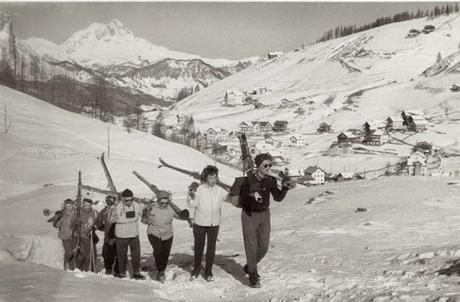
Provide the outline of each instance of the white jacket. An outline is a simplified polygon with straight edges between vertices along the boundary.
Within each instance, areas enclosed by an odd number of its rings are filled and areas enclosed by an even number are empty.
[[[119,238],[131,238],[139,236],[139,222],[141,218],[142,214],[143,206],[140,204],[135,202],[130,206],[125,205],[122,200],[111,212],[110,215],[109,222],[116,223],[115,228],[115,236]],[[134,212],[134,217],[130,218],[125,217],[127,212]]]
[[[223,189],[216,185],[212,187],[206,184],[201,184],[197,189],[195,193],[195,199],[188,199],[189,206],[194,212],[194,223],[200,226],[216,226],[220,225],[221,221],[221,212],[222,202],[224,202],[227,196],[227,192]]]

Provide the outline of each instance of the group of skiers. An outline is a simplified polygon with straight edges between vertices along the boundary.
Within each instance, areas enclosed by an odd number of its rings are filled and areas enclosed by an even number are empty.
[[[106,273],[122,278],[126,277],[128,246],[130,250],[133,279],[142,279],[146,278],[140,273],[140,259],[139,222],[148,224],[147,231],[148,239],[153,249],[153,255],[157,270],[156,280],[165,282],[165,271],[169,257],[173,240],[173,219],[188,219],[188,211],[177,212],[170,206],[171,194],[166,191],[159,191],[156,195],[156,201],[148,206],[136,202],[132,190],[126,189],[122,192],[120,203],[113,196],[106,196],[106,207],[98,213],[94,210],[90,199],[83,199],[83,205],[78,216],[74,201],[67,199],[64,203],[61,218],[54,225],[59,228],[59,236],[65,249],[64,268],[72,270],[76,267],[83,271],[96,271],[95,263],[97,237],[93,231],[97,230],[104,231],[104,242],[102,253]],[[201,184],[194,190],[189,189],[187,200],[189,208],[193,211],[194,265],[190,279],[193,280],[200,276],[203,254],[206,241],[206,252],[204,274],[204,280],[213,281],[214,277],[212,272],[221,217],[221,209],[224,202],[230,202],[242,208],[241,219],[247,264],[242,268],[249,276],[250,287],[260,287],[260,277],[256,265],[261,261],[268,251],[270,235],[270,194],[277,201],[282,201],[292,184],[287,177],[282,180],[280,189],[275,178],[271,175],[272,157],[267,153],[255,156],[256,171],[248,177],[241,178],[233,184],[229,192],[218,186],[218,168],[214,166],[206,166],[201,173]]]

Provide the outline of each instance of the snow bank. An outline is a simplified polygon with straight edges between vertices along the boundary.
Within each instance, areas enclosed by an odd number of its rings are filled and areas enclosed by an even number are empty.
[[[9,251],[4,249],[0,249],[0,264],[8,264],[16,262],[16,260],[13,255]]]
[[[62,269],[63,250],[62,245],[59,239],[55,238],[40,236],[25,236],[21,237],[13,236],[4,236],[0,240],[0,262],[11,260],[30,263],[40,264],[59,269]]]

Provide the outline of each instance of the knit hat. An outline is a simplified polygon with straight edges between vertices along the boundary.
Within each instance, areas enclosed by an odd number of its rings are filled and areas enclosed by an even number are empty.
[[[170,193],[164,190],[160,191],[157,195],[157,200],[165,199],[169,199],[170,195]]]
[[[69,205],[73,205],[73,200],[71,199],[68,199],[64,200],[64,205],[71,204]]]
[[[272,156],[268,153],[261,153],[256,156],[254,160],[257,168],[261,165],[263,161],[268,160],[272,161]]]
[[[93,202],[91,199],[85,198],[83,199],[83,203],[90,203],[92,206]]]
[[[126,189],[122,192],[121,197],[133,197],[133,192],[131,190],[127,189]]]

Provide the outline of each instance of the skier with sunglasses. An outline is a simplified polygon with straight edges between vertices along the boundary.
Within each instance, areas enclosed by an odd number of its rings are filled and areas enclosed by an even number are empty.
[[[281,189],[278,188],[277,181],[271,174],[270,169],[272,166],[272,157],[267,152],[256,156],[254,160],[257,169],[255,174],[245,178],[241,185],[239,196],[242,207],[242,226],[247,263],[243,269],[249,275],[250,287],[260,287],[260,276],[257,270],[257,264],[261,261],[268,251],[271,227],[270,220],[270,212],[269,208],[270,202],[270,193],[274,200],[279,202],[283,200],[291,186],[288,178],[283,179]],[[254,197],[253,187],[257,187],[261,198],[257,201]],[[257,186],[254,186],[254,182],[257,182]]]

